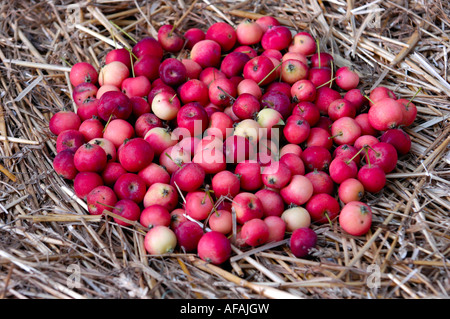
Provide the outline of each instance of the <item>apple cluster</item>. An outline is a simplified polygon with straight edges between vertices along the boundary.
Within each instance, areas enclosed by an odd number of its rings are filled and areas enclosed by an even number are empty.
[[[227,261],[231,254],[231,243],[243,247],[254,247],[289,237],[289,247],[295,256],[304,258],[317,243],[317,236],[311,226],[338,221],[343,230],[354,236],[365,235],[372,225],[372,210],[362,201],[366,192],[379,193],[386,185],[386,174],[394,170],[399,156],[408,153],[412,141],[401,128],[413,124],[417,110],[410,100],[400,99],[388,88],[379,86],[365,96],[359,88],[359,74],[348,66],[336,68],[332,54],[319,51],[318,42],[307,32],[294,33],[274,17],[265,16],[255,20],[244,20],[235,27],[223,22],[214,23],[205,31],[193,27],[183,33],[171,25],[160,26],[157,39],[146,37],[137,41],[131,49],[117,48],[107,51],[100,71],[87,62],[79,62],[72,66],[69,77],[77,110],[56,112],[49,121],[49,129],[56,137],[55,172],[67,180],[72,180],[75,194],[87,203],[89,214],[97,215],[109,210],[117,223],[124,226],[139,223],[146,228],[145,247],[149,254],[161,254],[178,249],[185,252],[196,252],[203,260],[219,265]]]

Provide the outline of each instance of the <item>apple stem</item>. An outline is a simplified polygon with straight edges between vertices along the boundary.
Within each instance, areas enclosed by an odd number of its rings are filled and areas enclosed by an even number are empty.
[[[114,21],[109,20],[110,23],[120,31],[124,34],[131,40],[136,44],[138,41],[135,39],[123,29],[113,22]]]
[[[326,211],[324,214],[328,221],[330,225],[331,226],[332,226],[332,222],[328,213]]]
[[[106,124],[105,125],[105,126],[102,132],[104,133],[107,127],[111,121],[113,116],[113,113],[111,113]]]
[[[173,163],[175,163],[180,169],[182,166],[182,165],[176,161],[174,160],[173,159],[166,151],[165,154]]]
[[[100,201],[96,201],[96,203],[110,208],[115,209],[120,209],[118,208],[104,203],[98,202]]]
[[[281,62],[271,70],[258,84],[258,86],[262,86],[260,85],[274,72],[281,66],[283,62]]]
[[[364,148],[365,152],[365,156],[368,164],[369,169],[371,166],[370,160],[368,152],[368,148]]]
[[[71,68],[74,66],[67,61],[67,60],[62,57],[59,58]]]
[[[331,76],[333,80],[334,74],[334,64],[333,60],[330,61],[331,67]],[[330,83],[329,87],[331,88],[332,85],[332,81],[330,81]]]
[[[229,97],[232,102],[234,102],[236,99],[222,88],[219,86],[217,86],[218,89],[227,96]]]
[[[362,147],[353,157],[346,161],[346,164],[348,164],[352,161],[363,151],[366,146],[366,145]]]
[[[337,134],[332,136],[327,137],[329,138],[327,139],[332,139],[336,137],[341,136],[343,135],[342,131]]]
[[[374,104],[374,103],[369,97],[369,95],[368,97],[365,93],[363,96],[368,100],[369,100],[370,103]]]
[[[326,82],[322,84],[315,88],[318,89],[322,87],[327,85],[328,84],[332,83],[336,78],[337,77],[332,77],[331,79]]]
[[[405,106],[406,110],[410,104],[418,94],[420,91],[421,93],[422,88],[420,87],[413,96],[408,102]]]
[[[169,100],[169,103],[172,103],[173,99],[177,96],[176,92]]]
[[[316,39],[317,50],[318,54],[318,58],[319,68],[321,67],[321,63],[320,50],[320,43],[318,39]]]

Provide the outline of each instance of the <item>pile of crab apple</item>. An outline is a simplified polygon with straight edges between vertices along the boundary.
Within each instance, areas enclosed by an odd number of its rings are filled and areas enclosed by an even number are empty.
[[[162,254],[173,251],[195,253],[203,260],[219,265],[230,259],[233,244],[242,249],[249,249],[272,242],[285,241],[295,257],[307,257],[317,244],[315,226],[337,222],[341,230],[352,236],[362,236],[370,230],[372,223],[372,209],[362,200],[366,193],[378,193],[384,189],[387,174],[396,168],[398,157],[409,153],[411,140],[402,128],[412,124],[416,116],[416,106],[409,100],[400,98],[387,87],[379,86],[365,94],[358,87],[361,79],[355,69],[347,66],[336,66],[332,55],[321,51],[317,41],[307,32],[293,32],[273,17],[265,16],[255,20],[244,20],[235,27],[223,22],[214,23],[205,31],[193,27],[183,32],[170,25],[160,26],[157,39],[149,36],[138,40],[131,48],[115,47],[106,53],[100,70],[87,62],[78,62],[71,67],[70,76],[75,110],[55,113],[49,121],[49,129],[56,139],[56,152],[53,164],[56,173],[72,182],[75,195],[85,201],[90,214],[97,215],[108,211],[116,223],[123,226],[140,224],[145,230],[145,248],[149,254]]]

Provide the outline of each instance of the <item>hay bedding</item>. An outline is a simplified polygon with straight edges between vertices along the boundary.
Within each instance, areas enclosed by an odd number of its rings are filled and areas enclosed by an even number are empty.
[[[0,297],[9,299],[94,298],[210,299],[217,298],[319,298],[326,299],[341,298],[364,299],[387,298],[448,298],[450,289],[449,275],[450,237],[450,174],[449,132],[450,90],[448,69],[450,6],[446,0],[412,1],[403,0],[381,1],[336,0],[284,1],[113,1],[80,2],[60,1],[5,1],[0,7],[0,129],[1,133],[0,216]],[[414,101],[418,107],[417,121],[406,130],[412,137],[411,154],[401,157],[396,170],[388,175],[388,185],[380,194],[364,196],[374,211],[373,229],[365,236],[353,237],[344,233],[337,224],[314,227],[319,236],[317,247],[307,259],[294,258],[284,244],[247,251],[234,250],[231,264],[221,268],[205,264],[191,254],[175,253],[163,257],[147,255],[143,247],[143,233],[139,227],[120,227],[108,216],[89,216],[83,203],[73,197],[72,185],[54,174],[52,160],[55,154],[55,139],[47,128],[51,115],[65,107],[74,110],[68,78],[69,66],[80,61],[88,61],[100,68],[105,53],[115,44],[132,44],[130,37],[137,39],[145,35],[154,35],[159,26],[166,23],[176,24],[182,30],[195,26],[205,29],[214,22],[223,21],[235,24],[245,18],[255,18],[265,14],[273,15],[294,30],[308,30],[320,40],[321,48],[335,55],[336,66],[353,65],[361,75],[362,88],[367,92],[377,84],[389,87],[401,97],[410,98],[421,88]],[[371,286],[378,275],[379,285]]]

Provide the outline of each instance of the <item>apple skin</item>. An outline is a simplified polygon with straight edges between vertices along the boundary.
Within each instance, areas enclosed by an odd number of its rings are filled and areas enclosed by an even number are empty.
[[[202,68],[211,67],[220,67],[221,56],[222,50],[220,45],[216,42],[208,39],[204,39],[196,43],[192,48],[190,52],[190,58],[202,66]]]
[[[230,171],[224,170],[214,175],[211,181],[211,186],[215,196],[218,200],[222,196],[230,198],[234,198],[240,191],[240,180],[238,176]]]
[[[280,216],[271,215],[273,216],[268,216],[263,219],[263,220],[267,225],[269,229],[269,236],[267,240],[267,243],[280,241],[284,239],[286,231],[286,224]]]
[[[369,122],[374,129],[381,131],[385,131],[391,128],[395,128],[403,123],[403,105],[395,99],[389,98],[383,98],[373,103],[368,112],[368,118]]]
[[[189,50],[191,50],[194,45],[195,44],[200,41],[205,39],[205,33],[202,29],[196,28],[191,28],[187,30],[186,30],[184,34],[184,37],[187,42],[186,43],[185,47]]]
[[[151,255],[159,255],[171,252],[176,248],[177,243],[177,239],[175,233],[169,227],[165,226],[157,226],[150,229],[146,234],[144,240],[144,246],[147,252]]]
[[[118,200],[116,195],[113,189],[105,185],[101,185],[96,187],[90,191],[86,198],[86,203],[88,207],[88,210],[91,215],[101,215],[105,209],[111,211],[111,206],[114,206]]]
[[[171,179],[170,183],[175,185],[179,187],[181,191],[192,192],[199,189],[203,185],[206,173],[202,166],[196,163],[190,162],[184,164],[177,170],[173,173]]]
[[[186,76],[187,72],[185,65],[179,60],[175,58],[167,58],[160,63],[159,70],[159,75],[164,84],[174,87],[181,85],[186,80]]]
[[[265,188],[258,190],[255,194],[260,200],[262,204],[263,208],[263,217],[274,216],[281,216],[285,208],[285,204],[281,195],[277,192],[270,189]]]
[[[118,199],[129,199],[134,201],[138,203],[142,202],[146,193],[146,184],[144,180],[138,175],[134,173],[127,173],[120,176],[115,183],[113,187]]]
[[[204,131],[208,128],[209,122],[209,118],[204,108],[200,103],[196,102],[189,102],[181,107],[177,114],[177,118],[176,119],[178,128],[181,128],[187,131],[191,137],[202,135]]]
[[[256,218],[248,221],[244,223],[241,229],[241,235],[247,245],[254,247],[259,246],[266,243],[269,237],[269,228],[267,224],[261,219]]]
[[[232,215],[230,211],[223,209],[219,209],[217,210],[211,214],[208,220],[208,224],[211,230],[220,232],[226,235],[230,234],[233,226]]]
[[[260,24],[255,21],[249,19],[245,19],[239,23],[236,27],[236,32],[237,42],[242,46],[251,46],[256,44],[260,42],[263,35],[264,31]]]
[[[380,142],[388,143],[394,146],[400,156],[405,155],[410,151],[411,147],[411,140],[410,136],[403,130],[401,129],[390,129],[386,131],[380,136]]]
[[[127,171],[136,173],[140,171],[149,165],[150,165],[154,157],[154,153],[153,149],[149,143],[142,138],[137,137],[124,142],[123,146],[118,156],[119,161],[121,164]]]
[[[303,175],[294,175],[291,179],[290,183],[280,190],[280,194],[287,205],[293,204],[298,205],[302,205],[306,203],[313,194],[313,185],[309,179]]]
[[[57,137],[56,142],[56,152],[58,153],[64,150],[68,149],[73,151],[74,152],[86,142],[85,139],[84,135],[78,130],[68,129],[70,130],[65,130],[60,133]]]
[[[75,166],[74,161],[74,155],[75,153],[71,150],[64,150],[58,153],[57,153],[53,160],[52,164],[55,171],[58,175],[66,179],[71,180],[75,178],[78,173],[78,171]]]
[[[116,223],[123,226],[131,226],[133,221],[134,222],[138,221],[141,213],[140,207],[137,203],[130,199],[124,199],[117,201],[112,212],[113,213],[124,218],[130,222],[121,219],[117,217],[113,218]]]
[[[100,173],[105,167],[108,160],[106,153],[102,147],[98,145],[94,144],[85,143],[77,149],[74,155],[74,164],[76,168],[79,172],[84,172],[88,171]]]
[[[309,227],[311,224],[311,216],[305,208],[301,206],[295,206],[288,208],[284,211],[280,217],[285,221],[286,225],[286,232],[292,232],[299,228],[305,227]]]
[[[339,222],[343,230],[349,234],[355,236],[361,236],[365,234],[369,231],[372,224],[372,211],[370,207],[366,204],[362,202],[357,201],[353,201],[346,204],[342,209],[339,215]]]
[[[205,261],[211,263],[215,265],[220,265],[225,263],[229,258],[231,254],[231,244],[228,238],[223,234],[219,232],[215,231],[211,231],[204,234],[200,239],[198,243],[197,249],[197,253],[200,258]]]
[[[83,61],[74,64],[71,68],[69,75],[69,80],[71,84],[75,87],[80,84],[84,82],[88,82],[93,84],[97,84],[99,74],[92,64]]]
[[[313,195],[305,205],[306,210],[310,213],[311,219],[313,223],[322,224],[327,223],[332,221],[339,215],[341,207],[337,199],[329,194],[323,193]]]
[[[235,28],[229,24],[225,22],[216,22],[210,26],[207,30],[205,35],[205,39],[212,40],[218,43],[221,47],[222,52],[228,52],[233,48],[237,41],[237,36]]]
[[[276,72],[271,72],[275,67],[272,61],[269,57],[263,56],[258,56],[253,58],[246,63],[243,70],[244,79],[252,79],[257,83],[263,86],[267,85],[274,81],[276,77]]]
[[[163,225],[169,227],[171,222],[171,216],[169,210],[163,206],[155,204],[157,205],[152,205],[147,207],[143,209],[140,215],[139,220],[140,224],[146,228],[150,228],[159,225]]]
[[[290,237],[289,246],[293,255],[297,257],[297,258],[301,258],[305,257],[309,254],[309,250],[315,246],[317,242],[317,234],[310,228],[303,227],[305,228],[300,228],[294,231]]]
[[[158,30],[157,37],[158,37],[158,41],[163,49],[164,50],[171,53],[175,53],[179,52],[183,48],[184,42],[183,36],[180,33],[178,29],[173,26],[169,24],[166,24],[161,26]]]
[[[127,120],[132,113],[132,105],[130,100],[128,96],[124,93],[120,91],[108,91],[103,94],[99,101],[99,103],[97,108],[99,117],[106,122],[106,121],[116,119],[120,119]]]
[[[75,177],[73,181],[74,187],[74,191],[77,197],[81,199],[86,200],[86,196],[96,187],[105,184],[100,174],[93,172],[79,172]]]
[[[261,45],[264,50],[273,49],[279,50],[281,51],[288,48],[291,43],[292,39],[292,35],[290,29],[285,26],[274,26],[266,31],[263,35],[261,39]]]
[[[186,215],[187,215],[196,220],[201,221],[205,220],[213,210],[214,206],[213,200],[206,192],[201,190],[190,192],[185,196],[185,202],[184,206]]]
[[[350,178],[340,184],[338,190],[338,196],[342,203],[346,204],[352,201],[360,201],[363,197],[365,193],[364,187],[363,185],[358,179],[354,178]]]
[[[72,130],[78,130],[81,124],[81,120],[79,116],[75,112],[71,111],[59,111],[52,116],[49,122],[49,129],[53,134],[57,136],[63,131],[71,129]]]
[[[386,174],[382,168],[376,165],[369,165],[367,164],[362,166],[359,170],[357,175],[357,179],[362,183],[366,191],[372,193],[376,193],[382,190],[386,184]]]
[[[163,183],[153,183],[147,190],[142,200],[144,208],[152,205],[157,204],[161,205],[165,207],[170,211],[174,210],[178,203],[178,195],[177,191],[174,187],[169,184]]]
[[[183,251],[187,253],[191,252],[195,252],[197,250],[198,242],[202,237],[204,233],[202,227],[194,221],[187,220],[174,229],[174,232],[177,238],[177,244],[179,248]]]
[[[263,217],[263,207],[261,202],[255,194],[247,192],[242,192],[234,197],[232,206],[235,211],[237,224],[238,223],[242,225],[246,222],[250,220],[255,218],[259,218],[259,219]]]
[[[241,188],[246,191],[255,191],[263,185],[261,173],[261,165],[257,161],[253,160],[249,160],[238,163],[235,168],[235,174],[240,175]]]

